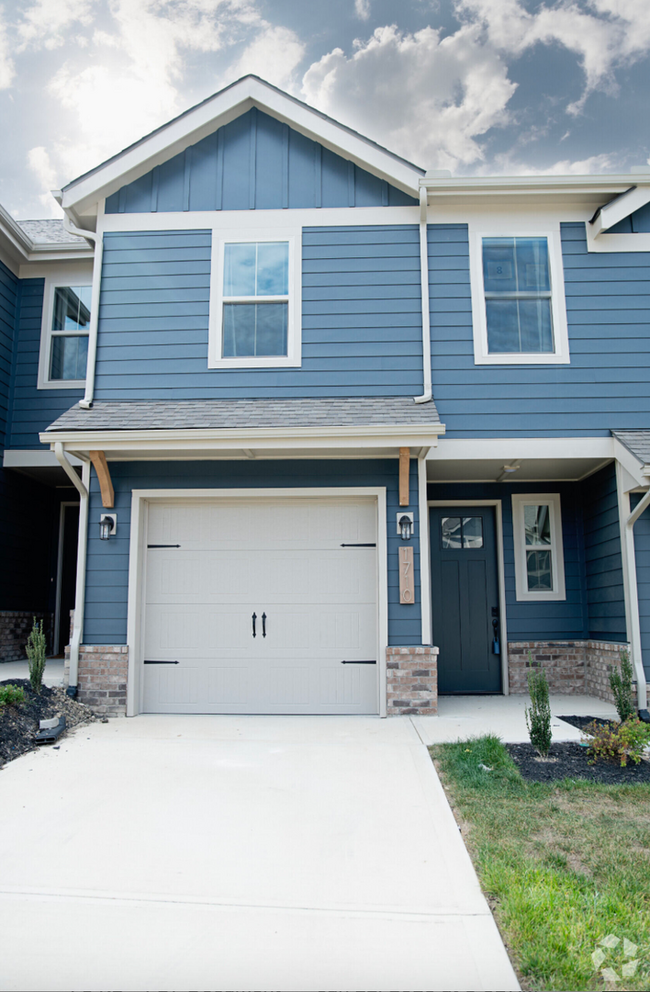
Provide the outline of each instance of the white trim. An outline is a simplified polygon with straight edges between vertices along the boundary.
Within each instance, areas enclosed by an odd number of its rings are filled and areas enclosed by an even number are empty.
[[[235,210],[104,214],[97,223],[103,232],[148,232],[174,230],[236,230],[240,232],[265,228],[280,229],[293,229],[309,226],[365,226],[411,224],[419,224],[419,207],[411,206],[348,207],[336,208],[302,208]]]
[[[475,364],[510,365],[531,365],[568,364],[570,360],[562,259],[562,249],[559,223],[524,224],[515,217],[506,215],[491,221],[484,220],[478,224],[472,221],[468,224],[469,232],[470,278],[472,306]],[[489,353],[488,342],[482,256],[482,240],[490,237],[542,237],[547,239],[551,293],[551,308],[555,349],[554,353]]]
[[[168,160],[255,106],[327,148],[416,197],[422,170],[400,158],[254,76],[246,76],[123,151],[87,175],[82,177],[62,191],[63,210],[73,209],[77,214],[90,214],[96,202],[150,171],[155,166]]]
[[[149,489],[132,491],[127,624],[128,666],[127,697],[127,716],[135,716],[140,710],[140,685],[143,651],[142,641],[144,625],[142,619],[146,580],[145,570],[146,550],[145,546],[148,503],[154,500],[189,500],[244,499],[251,500],[275,498],[304,499],[365,497],[377,500],[377,657],[378,713],[380,717],[386,717],[386,649],[388,641],[387,529],[386,524],[386,487],[310,487],[306,488],[267,488],[259,489],[245,488],[223,489]]]
[[[68,685],[77,687],[78,681],[78,673],[79,651],[83,635],[86,586],[87,577],[86,572],[89,499],[88,494],[90,483],[91,467],[89,461],[83,465],[82,470],[80,509],[79,522],[75,600],[75,608],[72,637],[70,645],[69,674]]]
[[[612,435],[603,437],[572,437],[566,438],[534,437],[474,438],[442,438],[437,447],[428,454],[427,460],[433,462],[440,460],[487,460],[503,458],[513,460],[554,459],[613,459],[616,454],[614,446],[615,439]]]
[[[594,238],[598,238],[602,234],[630,215],[650,202],[650,188],[646,185],[632,188],[609,203],[600,208],[594,220],[589,223],[588,227],[592,232]]]
[[[509,677],[508,644],[505,578],[503,527],[502,499],[493,499],[473,500],[428,500],[428,507],[481,506],[490,506],[495,508],[496,537],[497,573],[499,599],[502,694],[509,695]]]
[[[586,225],[587,247],[589,253],[619,253],[650,252],[650,233],[602,233],[595,236],[593,226],[587,221]]]
[[[564,194],[568,193],[593,195],[600,194],[611,197],[624,192],[632,185],[639,185],[648,175],[641,173],[621,173],[614,175],[578,175],[558,176],[552,175],[528,176],[446,177],[424,177],[419,180],[419,185],[427,188],[430,197],[467,195],[475,197],[479,195],[519,196]]]
[[[635,546],[634,522],[630,523],[631,512],[629,491],[626,491],[626,468],[617,460],[615,464],[623,578],[625,616],[627,636],[633,668],[637,682],[637,705],[639,709],[647,709],[647,692],[642,649]]]
[[[431,569],[429,534],[429,516],[427,500],[427,488],[426,457],[418,457],[418,501],[419,523],[420,573],[421,623],[421,645],[431,645],[432,639]]]
[[[208,368],[232,368],[236,369],[286,367],[299,367],[301,363],[301,324],[302,306],[301,293],[302,271],[302,232],[300,228],[283,229],[281,234],[276,230],[259,227],[244,232],[241,228],[231,229],[213,228],[212,233],[209,322]],[[289,249],[288,296],[281,299],[288,301],[287,356],[249,357],[222,357],[223,340],[222,319],[224,298],[223,289],[225,244],[251,242],[287,242]],[[251,297],[249,302],[262,302],[273,298],[267,297]]]
[[[512,493],[512,504],[516,599],[523,602],[560,601],[566,600],[565,573],[562,532],[561,501],[560,493]],[[553,588],[547,591],[528,591],[527,579],[526,551],[523,510],[526,505],[545,505],[549,506],[551,545],[543,549],[551,552]]]
[[[60,506],[57,557],[56,587],[55,598],[55,615],[53,645],[55,649],[58,644],[60,635],[61,609],[61,603],[60,599],[61,595],[63,559],[64,542],[65,538],[65,512],[66,508],[75,506],[80,508],[80,500],[75,501],[61,501]]]
[[[59,462],[53,450],[5,449],[3,455],[3,468],[44,468],[59,467]],[[79,466],[83,463],[73,455],[69,455],[69,462],[75,466]]]
[[[79,389],[85,387],[86,378],[75,380],[50,380],[49,375],[50,351],[53,336],[66,336],[66,333],[53,335],[52,324],[55,288],[78,286],[93,286],[93,267],[75,265],[63,266],[59,265],[52,268],[45,277],[44,294],[43,299],[37,389]],[[68,332],[70,336],[90,337],[90,323],[88,333],[74,335],[74,332]]]

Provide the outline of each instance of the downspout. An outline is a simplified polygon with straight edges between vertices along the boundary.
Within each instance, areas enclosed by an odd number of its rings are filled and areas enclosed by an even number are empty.
[[[633,650],[633,663],[637,684],[637,709],[642,710],[647,710],[647,689],[642,654],[639,629],[636,650]],[[636,522],[650,504],[650,490],[649,488],[626,520],[625,527],[630,536],[630,541],[632,556],[631,565],[634,569],[636,586],[636,568],[634,534],[633,529]]]
[[[58,461],[79,492],[80,500],[76,584],[73,630],[70,647],[68,695],[75,697],[77,693],[79,653],[82,636],[85,601],[86,569],[90,472],[90,461],[84,461],[81,480],[68,460],[62,443],[56,442],[53,447]]]
[[[67,233],[87,239],[93,242],[95,249],[94,253],[93,274],[87,365],[85,394],[83,399],[79,401],[79,406],[85,409],[90,409],[93,403],[95,378],[98,326],[101,271],[103,251],[103,238],[96,233],[76,227],[70,221],[69,217],[64,212],[63,225]]]
[[[420,191],[420,221],[419,225],[420,247],[422,322],[423,385],[423,394],[414,398],[414,402],[418,404],[426,403],[432,401],[432,380],[429,290],[427,227],[428,194],[426,186],[421,186]]]
[[[629,512],[629,495],[623,491],[622,474],[622,466],[616,461],[617,486],[619,493],[619,511],[621,520],[622,556],[624,575],[624,586],[629,607],[625,609],[628,622],[628,636],[632,663],[637,685],[637,707],[639,711],[647,711],[647,688],[642,656],[639,614],[634,532],[634,525],[644,511],[650,504],[650,490],[649,488],[633,511]]]

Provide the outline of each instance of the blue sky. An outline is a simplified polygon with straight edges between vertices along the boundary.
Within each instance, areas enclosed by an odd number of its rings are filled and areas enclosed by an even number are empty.
[[[149,131],[247,72],[254,72],[426,168],[449,168],[455,175],[614,172],[650,161],[647,104],[650,76],[650,0],[338,0],[20,0],[0,4],[0,112],[4,139],[0,146],[0,202],[17,218],[57,216],[57,208],[49,193]]]

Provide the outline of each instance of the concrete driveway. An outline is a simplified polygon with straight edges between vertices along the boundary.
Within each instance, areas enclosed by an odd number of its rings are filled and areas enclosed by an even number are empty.
[[[519,987],[433,767],[412,722],[408,718],[150,716],[81,728],[57,750],[46,748],[13,761],[0,774],[0,987],[4,990],[375,990],[511,990]]]

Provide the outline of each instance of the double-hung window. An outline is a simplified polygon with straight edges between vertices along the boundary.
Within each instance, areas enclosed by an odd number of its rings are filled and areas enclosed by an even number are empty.
[[[545,600],[562,600],[566,599],[560,503],[560,494],[517,494],[512,496],[516,592],[519,601]]]
[[[210,367],[256,367],[293,366],[300,364],[299,317],[299,275],[296,271],[297,257],[296,235],[286,235],[282,230],[272,235],[253,232],[248,238],[244,232],[233,236],[215,231],[212,258],[210,334]]]
[[[569,362],[568,343],[559,237],[559,232],[548,232],[544,234],[492,234],[474,233],[472,251],[472,296],[476,363],[534,364]]]
[[[73,279],[66,284],[59,282],[46,282],[41,341],[41,354],[39,366],[39,387],[44,388],[73,388],[83,386],[86,377],[91,311],[92,286]]]

